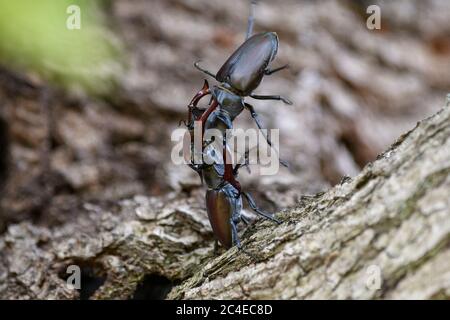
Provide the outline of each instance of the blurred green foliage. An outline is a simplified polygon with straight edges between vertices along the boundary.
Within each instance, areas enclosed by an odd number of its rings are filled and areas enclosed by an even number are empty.
[[[117,37],[108,29],[105,15],[102,9],[102,2],[94,0],[0,0],[0,64],[37,72],[49,80],[69,89],[83,90],[93,94],[106,94],[114,88],[116,78],[120,73],[122,68],[121,59],[122,48]],[[71,29],[67,27],[67,22],[73,22],[74,12],[67,9],[74,4],[80,8],[80,29]]]

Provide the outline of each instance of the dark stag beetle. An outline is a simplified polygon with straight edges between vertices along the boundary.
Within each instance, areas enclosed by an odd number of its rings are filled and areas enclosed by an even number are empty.
[[[199,66],[199,61],[194,64],[197,69],[217,80],[220,84],[210,89],[206,79],[203,87],[193,98],[188,107],[188,120],[185,124],[191,132],[190,148],[193,155],[193,134],[195,121],[200,121],[203,132],[209,129],[219,129],[224,135],[223,150],[216,150],[211,141],[204,141],[202,148],[203,159],[210,159],[199,164],[193,162],[192,157],[188,160],[189,166],[199,174],[202,180],[206,182],[208,189],[206,195],[206,206],[209,219],[216,238],[226,249],[234,245],[241,249],[241,245],[237,231],[237,224],[241,221],[248,225],[246,218],[241,214],[243,195],[248,202],[250,207],[258,214],[269,220],[280,223],[276,218],[258,208],[253,199],[247,192],[242,191],[239,183],[236,179],[239,170],[243,165],[238,163],[234,166],[226,161],[229,152],[225,136],[225,131],[232,128],[234,119],[245,109],[249,110],[250,114],[256,123],[258,128],[262,131],[262,126],[252,105],[243,101],[245,97],[263,100],[280,100],[287,104],[293,104],[287,99],[278,95],[256,95],[252,93],[259,85],[265,75],[270,75],[287,67],[287,65],[273,69],[269,69],[269,65],[274,59],[278,49],[278,38],[275,32],[266,32],[253,35],[253,14],[255,2],[252,0],[245,42],[233,53],[215,75]],[[212,95],[209,106],[203,109],[197,106],[201,99],[210,94]],[[268,146],[272,145],[269,137],[265,135]],[[279,160],[282,165],[287,166],[286,162]]]

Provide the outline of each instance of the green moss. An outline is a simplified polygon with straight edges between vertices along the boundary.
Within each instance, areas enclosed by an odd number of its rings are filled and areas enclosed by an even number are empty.
[[[116,75],[120,73],[120,67],[121,47],[108,30],[98,1],[86,0],[18,0],[14,1],[6,0],[0,0],[0,63],[20,69],[33,71],[66,88],[75,89],[82,89],[91,93],[106,94],[114,87]],[[70,30],[67,26],[67,21],[72,15],[66,11],[70,5],[77,5],[80,9],[80,29]]]

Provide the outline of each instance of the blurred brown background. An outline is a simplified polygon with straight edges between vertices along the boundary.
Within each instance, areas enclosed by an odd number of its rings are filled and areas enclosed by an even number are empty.
[[[107,41],[119,41],[123,47],[122,68],[116,75],[114,88],[107,93],[95,94],[79,88],[65,89],[45,75],[30,68],[16,68],[0,60],[0,165],[1,193],[0,230],[10,223],[28,219],[40,224],[57,225],[71,219],[85,202],[112,202],[139,194],[159,196],[172,192],[180,196],[197,196],[201,204],[204,191],[197,176],[186,166],[175,166],[170,159],[171,146],[170,134],[186,116],[186,105],[202,85],[204,76],[193,68],[193,62],[201,58],[210,71],[216,71],[244,38],[249,2],[242,0],[117,0],[100,4],[108,31],[101,33]],[[276,31],[281,42],[273,67],[289,63],[290,69],[265,78],[257,92],[263,94],[283,94],[295,103],[291,106],[272,101],[252,101],[267,128],[280,128],[281,156],[291,164],[291,171],[281,168],[278,175],[262,177],[255,171],[250,175],[243,172],[240,177],[243,187],[255,194],[264,207],[274,209],[293,205],[300,195],[318,192],[338,182],[346,175],[352,176],[418,121],[442,107],[446,93],[450,91],[450,2],[445,0],[406,1],[283,1],[260,1],[256,8],[255,31]],[[366,7],[375,3],[381,7],[381,30],[367,30]],[[253,126],[250,116],[244,111],[236,125],[247,127]],[[83,50],[95,54],[95,46]]]

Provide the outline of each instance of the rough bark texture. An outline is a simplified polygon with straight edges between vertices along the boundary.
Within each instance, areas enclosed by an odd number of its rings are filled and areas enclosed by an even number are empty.
[[[450,103],[447,107],[436,115],[418,124],[416,128],[399,138],[395,144],[370,164],[354,179],[343,182],[326,193],[307,198],[294,209],[283,212],[279,216],[287,222],[276,228],[266,222],[259,224],[249,235],[245,243],[247,250],[259,258],[255,265],[242,253],[237,253],[235,249],[208,263],[188,280],[170,293],[169,298],[245,298],[262,299],[279,298],[283,299],[302,298],[420,298],[449,297],[450,291],[450,125]],[[381,290],[371,289],[370,266],[376,266],[381,272]]]
[[[78,264],[94,281],[81,290],[81,295],[97,299],[143,297],[140,287],[146,286],[165,294],[171,285],[151,280],[162,276],[176,284],[168,295],[169,299],[238,298],[242,299],[281,298],[450,298],[450,174],[450,101],[435,115],[419,123],[353,179],[346,179],[325,193],[302,197],[297,206],[276,214],[284,222],[278,227],[266,221],[256,223],[242,234],[245,252],[233,248],[214,258],[212,250],[212,238],[205,213],[194,197],[181,198],[170,195],[163,197],[137,197],[114,204],[110,203],[83,204],[75,221],[58,228],[39,227],[27,222],[10,226],[0,240],[0,298],[56,298],[71,299],[79,297],[80,292],[67,288],[64,278],[67,265]],[[371,286],[370,271],[375,267],[381,274],[379,289]]]
[[[44,226],[55,226],[74,218],[78,204],[87,201],[117,201],[138,194],[158,196],[171,192],[182,192],[199,186],[198,177],[187,166],[175,166],[170,159],[170,134],[185,117],[187,103],[202,85],[204,76],[191,65],[200,58],[211,71],[216,71],[244,38],[249,0],[117,0],[108,2],[111,30],[128,48],[125,57],[128,68],[121,76],[117,90],[105,98],[60,93],[33,73],[12,71],[9,64],[0,69],[0,141],[9,143],[9,153],[3,142],[0,146],[0,178],[8,171],[8,180],[1,179],[4,188],[0,198],[0,233],[8,224],[29,220]],[[293,205],[301,194],[319,192],[337,183],[345,175],[354,176],[399,136],[419,120],[437,111],[450,87],[450,40],[450,2],[446,0],[344,1],[331,0],[317,1],[284,0],[280,1],[259,1],[256,10],[255,31],[276,31],[281,42],[274,67],[289,63],[290,69],[265,78],[256,93],[286,95],[295,103],[291,107],[275,101],[251,101],[266,127],[280,129],[280,152],[291,165],[291,171],[282,170],[275,176],[258,176],[256,165],[252,175],[241,172],[240,181],[257,196],[258,201],[264,208],[274,210]],[[382,13],[382,30],[366,29],[366,9],[369,4],[380,5]],[[255,125],[247,112],[236,119],[235,126],[249,128]]]
[[[267,128],[280,128],[280,153],[291,165],[291,170],[282,169],[276,176],[260,176],[255,165],[249,175],[243,170],[239,178],[246,191],[252,192],[261,208],[278,213],[285,222],[279,227],[260,221],[241,234],[248,253],[231,250],[218,257],[213,254],[213,237],[204,208],[204,191],[196,174],[186,166],[176,166],[171,160],[170,133],[186,115],[186,105],[203,83],[203,75],[191,65],[198,59],[215,72],[244,38],[248,8],[248,0],[120,0],[103,2],[111,27],[105,38],[111,34],[124,44],[124,70],[117,79],[117,90],[104,97],[64,90],[33,70],[17,69],[0,59],[0,298],[162,298],[241,297],[250,298],[377,297],[388,298],[407,297],[448,298],[448,202],[448,107],[399,140],[396,145],[358,175],[362,168],[419,120],[436,113],[450,87],[450,1],[444,0],[349,1],[345,0],[302,1],[297,0],[257,1],[255,31],[276,31],[281,42],[273,67],[289,63],[290,69],[265,78],[256,94],[282,94],[294,101],[293,107],[270,101],[251,101]],[[78,264],[82,270],[82,290],[73,292],[66,287],[67,265]],[[381,6],[382,30],[368,30],[366,7],[372,3]],[[235,120],[236,127],[255,127],[247,112]],[[370,290],[375,279],[372,272],[381,271],[381,290]],[[338,183],[345,176],[355,177],[324,193],[309,197]]]

